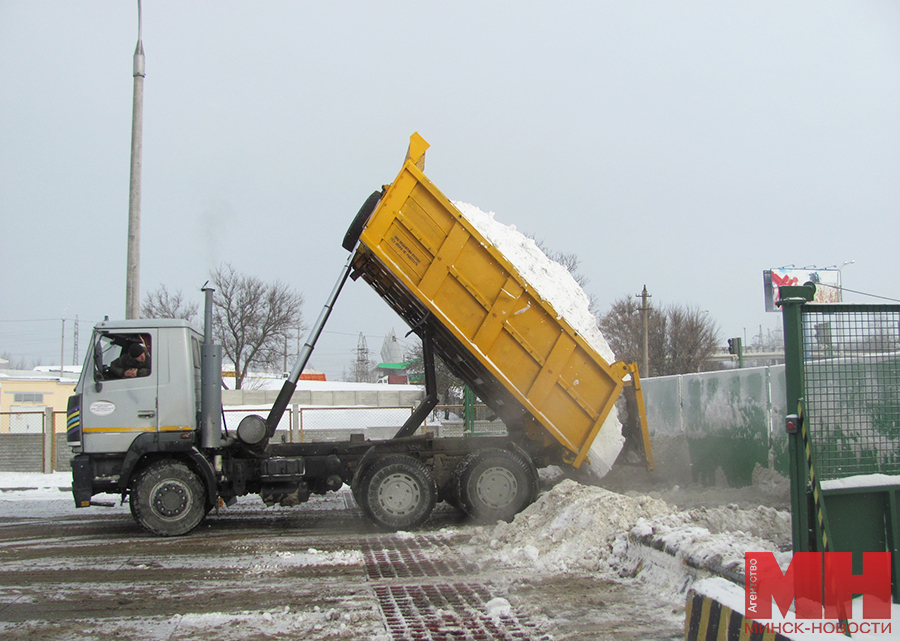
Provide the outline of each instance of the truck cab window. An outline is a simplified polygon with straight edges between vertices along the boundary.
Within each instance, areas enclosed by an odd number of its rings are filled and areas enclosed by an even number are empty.
[[[152,370],[151,359],[151,339],[150,334],[106,334],[102,333],[97,335],[94,349],[95,373],[95,382],[121,379],[140,378],[149,376]]]

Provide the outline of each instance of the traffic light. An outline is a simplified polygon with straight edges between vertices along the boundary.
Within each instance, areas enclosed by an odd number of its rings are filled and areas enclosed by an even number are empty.
[[[737,356],[738,366],[739,368],[743,368],[742,339],[738,337],[733,338],[728,338],[728,349],[729,353]]]

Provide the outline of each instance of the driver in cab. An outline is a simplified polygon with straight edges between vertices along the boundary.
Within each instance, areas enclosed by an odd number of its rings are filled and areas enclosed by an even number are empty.
[[[133,343],[128,347],[127,352],[124,349],[122,355],[110,364],[108,373],[111,378],[132,378],[149,376],[150,372],[150,359],[146,349],[139,343]]]

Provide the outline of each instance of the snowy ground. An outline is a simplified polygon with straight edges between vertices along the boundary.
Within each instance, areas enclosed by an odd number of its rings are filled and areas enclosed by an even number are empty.
[[[455,511],[443,505],[423,530],[414,533],[378,534],[363,521],[346,489],[293,509],[268,509],[252,496],[210,518],[188,537],[164,540],[147,536],[132,523],[127,506],[75,510],[68,488],[69,474],[0,474],[0,634],[5,639],[366,639],[382,641],[405,638],[658,639],[682,639],[685,593],[692,583],[710,578],[709,566],[741,574],[744,551],[782,552],[789,547],[790,518],[786,511],[760,505],[695,505],[682,511],[656,495],[618,493],[544,473],[545,493],[513,522],[481,527],[463,522]],[[669,488],[668,493],[687,498],[692,488]]]

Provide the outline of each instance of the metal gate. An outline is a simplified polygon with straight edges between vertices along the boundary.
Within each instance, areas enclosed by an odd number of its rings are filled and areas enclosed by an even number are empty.
[[[815,286],[811,285],[780,288],[785,332],[787,429],[789,435],[794,551],[841,551],[854,553],[854,574],[862,572],[862,552],[893,552],[892,577],[894,600],[898,599],[897,585],[900,578],[900,305],[812,304]]]

